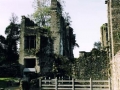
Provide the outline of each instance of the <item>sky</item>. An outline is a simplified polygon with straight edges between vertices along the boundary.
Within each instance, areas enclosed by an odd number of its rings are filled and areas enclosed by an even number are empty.
[[[102,25],[103,24],[107,22],[107,5],[105,4],[105,0],[64,0],[65,2],[64,8],[65,12],[68,12],[71,18],[72,24],[71,22],[71,26],[74,30],[74,34],[76,34],[76,40],[80,47],[79,48],[75,47],[74,52],[74,56],[77,57],[79,56],[79,51],[84,51],[88,52],[93,48],[94,42],[100,41],[100,28]],[[24,15],[26,16],[32,14],[34,12],[33,3],[34,0],[0,0],[0,35],[5,35],[4,32],[6,27],[9,25],[10,21],[9,21],[12,14],[13,13],[15,13],[18,17],[20,22],[21,20],[21,16]]]

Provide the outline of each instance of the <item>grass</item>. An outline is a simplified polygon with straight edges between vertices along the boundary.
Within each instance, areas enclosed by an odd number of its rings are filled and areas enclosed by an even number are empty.
[[[0,88],[6,88],[7,87],[7,83],[9,80],[14,81],[18,79],[15,78],[0,78]]]
[[[9,81],[9,80],[13,80],[13,78],[0,78],[0,80]]]

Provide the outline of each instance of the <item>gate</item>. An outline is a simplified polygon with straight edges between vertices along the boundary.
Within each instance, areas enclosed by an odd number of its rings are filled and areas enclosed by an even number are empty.
[[[79,80],[75,79],[67,80],[60,79],[54,78],[56,79],[39,79],[39,86],[41,90],[110,90],[110,80],[92,80],[90,77],[90,80]]]

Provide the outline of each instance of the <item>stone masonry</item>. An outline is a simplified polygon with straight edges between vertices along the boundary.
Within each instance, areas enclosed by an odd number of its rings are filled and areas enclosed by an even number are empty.
[[[119,73],[120,69],[119,66],[120,66],[119,62],[120,58],[119,55],[120,51],[119,53],[120,47],[120,0],[105,0],[106,5],[107,3],[108,11],[108,23],[109,39],[109,43],[110,41],[109,45],[110,49],[109,47],[110,50],[109,50],[111,54],[110,62],[111,66],[111,78],[112,90],[120,90],[120,86],[119,88],[120,84],[119,80],[120,76],[120,71]]]
[[[42,74],[44,73],[44,75],[50,71],[52,67],[52,63],[53,63],[51,58],[50,57],[51,53],[52,54],[62,55],[68,57],[69,59],[73,59],[74,58],[73,53],[73,48],[75,44],[75,36],[73,33],[73,29],[68,25],[70,24],[66,24],[64,17],[62,16],[62,12],[60,3],[56,0],[51,0],[51,17],[50,30],[51,34],[50,38],[47,34],[48,30],[45,29],[37,26],[35,23],[28,18],[24,16],[22,16],[21,26],[20,37],[20,43],[19,62],[21,69],[21,75],[22,73],[24,68],[34,68],[38,71],[36,72]],[[44,32],[46,33],[43,33]]]
[[[24,70],[22,69],[26,67],[29,68],[36,68],[38,73],[39,71],[40,73],[38,62],[39,64],[38,60],[39,61],[38,57],[36,57],[36,52],[39,51],[40,47],[40,41],[39,43],[40,39],[40,29],[39,27],[35,25],[36,26],[32,26],[32,24],[29,24],[33,22],[29,20],[29,18],[24,17],[26,16],[22,16],[21,28],[20,37],[20,49],[19,56],[20,54],[19,59],[19,63],[21,66],[21,70]],[[31,63],[33,62],[34,63],[34,67],[33,65],[29,66],[28,63],[30,63],[30,59],[31,60],[33,60]],[[25,44],[28,43],[29,43],[29,45]],[[30,45],[32,46],[29,46]],[[21,72],[22,74],[22,71]]]
[[[107,23],[106,23],[102,25],[101,28],[100,33],[101,31],[101,39],[100,37],[101,41],[101,44],[102,48],[107,48],[108,46],[108,30],[107,26],[108,28]]]

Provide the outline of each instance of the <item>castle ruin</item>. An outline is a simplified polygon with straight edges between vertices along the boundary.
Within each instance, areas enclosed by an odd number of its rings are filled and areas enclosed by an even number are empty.
[[[120,61],[120,56],[119,58],[120,52],[120,0],[105,0],[105,4],[107,4],[107,6],[108,12],[107,10],[108,16],[108,34],[109,50],[109,58],[110,62],[111,76],[110,75],[111,80],[111,84],[112,88],[110,89],[115,90],[120,90],[120,71],[119,73],[120,69],[120,63],[119,65]]]
[[[51,71],[52,65],[53,63],[51,58],[50,57],[51,54],[55,54],[65,56],[69,58],[69,59],[73,59],[74,58],[73,54],[73,50],[75,41],[75,36],[73,33],[73,29],[68,25],[70,24],[66,24],[65,21],[64,17],[62,16],[62,12],[60,3],[56,0],[51,0],[51,19],[50,32],[47,31],[49,30],[40,27],[38,26],[32,21],[28,18],[24,16],[22,16],[21,26],[20,37],[20,50],[19,55],[20,55],[19,59],[19,63],[21,68],[21,75],[23,71],[26,68],[33,70],[34,70],[38,73],[49,73],[50,69]]]

